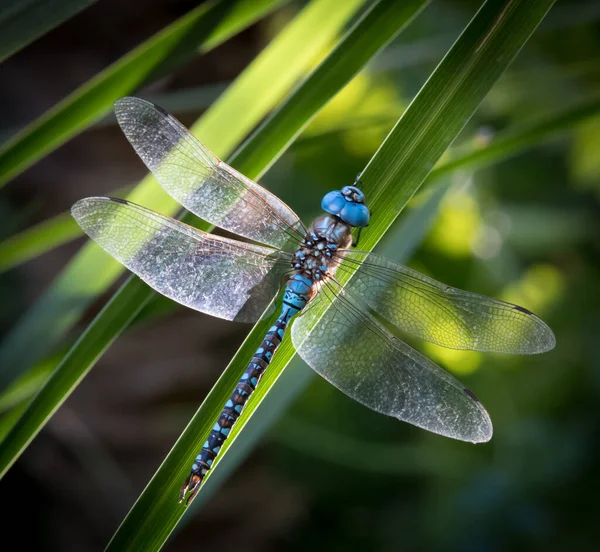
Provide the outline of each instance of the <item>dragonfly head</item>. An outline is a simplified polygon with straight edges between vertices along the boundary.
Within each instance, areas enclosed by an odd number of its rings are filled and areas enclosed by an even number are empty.
[[[365,227],[369,224],[370,213],[368,208],[364,203],[365,197],[363,192],[358,188],[354,186],[345,186],[342,190],[338,190],[330,192],[324,196],[321,205],[324,211],[337,216],[343,221],[349,225],[355,227]]]

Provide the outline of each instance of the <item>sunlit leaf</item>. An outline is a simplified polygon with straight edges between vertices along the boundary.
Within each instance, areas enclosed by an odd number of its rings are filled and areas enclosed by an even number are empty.
[[[223,42],[285,1],[281,0],[222,0],[202,4],[143,43],[76,90],[0,147],[0,186],[108,113],[117,98],[130,94],[140,86],[153,80],[200,52],[206,52]]]

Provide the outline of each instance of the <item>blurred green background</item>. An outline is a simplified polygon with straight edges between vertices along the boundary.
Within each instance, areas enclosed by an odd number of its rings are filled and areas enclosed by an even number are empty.
[[[379,249],[392,258],[414,248],[408,265],[447,284],[518,303],[540,315],[556,332],[557,349],[541,356],[517,357],[453,351],[417,342],[409,342],[472,388],[489,411],[495,430],[491,443],[475,446],[434,435],[367,410],[315,376],[237,470],[197,511],[187,516],[166,550],[231,549],[242,551],[273,550],[596,550],[600,488],[600,356],[597,351],[600,331],[600,117],[588,116],[562,133],[477,172],[455,171],[417,195]],[[2,540],[18,540],[41,550],[97,550],[104,546],[250,329],[179,308],[165,317],[136,327],[120,337],[0,483]],[[475,1],[433,1],[413,23],[329,104],[261,181],[307,220],[318,214],[321,195],[353,181],[480,5]],[[0,68],[0,137],[6,138],[142,41],[198,4],[187,0],[153,2],[101,0],[6,60]],[[498,133],[542,121],[600,96],[600,4],[592,0],[558,2],[462,133],[447,157],[488,144]],[[14,179],[0,194],[0,240],[65,211],[78,198],[106,193],[140,180],[146,171],[111,119],[82,133]],[[291,1],[209,53],[190,60],[137,92],[163,106],[189,125],[298,12],[303,3]],[[0,274],[0,335],[8,332],[84,242],[79,239]],[[423,242],[406,244],[403,223],[425,204],[429,216],[420,219],[427,228]],[[102,296],[69,337],[78,336],[110,295]],[[21,402],[2,403],[0,425],[7,425]]]

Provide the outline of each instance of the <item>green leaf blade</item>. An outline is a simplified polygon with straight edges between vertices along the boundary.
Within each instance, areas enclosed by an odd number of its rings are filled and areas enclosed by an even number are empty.
[[[422,0],[407,0],[399,8],[397,1],[378,1],[349,32],[353,39],[341,42],[336,49],[298,88],[288,99],[255,133],[261,135],[260,147],[255,146],[256,142],[249,141],[236,155],[233,161],[241,172],[255,178],[267,171],[308,124],[325,104],[328,99],[333,97],[343,86],[352,77],[384,48],[404,27],[408,25],[429,2]],[[252,173],[253,167],[263,167],[259,174]],[[348,69],[349,64],[356,69],[350,75]],[[306,113],[314,115],[307,118]]]
[[[537,0],[526,2],[517,0],[510,2],[488,1],[482,7],[458,40],[441,62],[395,126],[361,176],[365,191],[371,198],[373,209],[378,215],[371,225],[363,243],[364,248],[371,249],[391,224],[462,129],[495,81],[499,78],[554,3],[550,0]],[[379,183],[378,188],[371,191],[371,181]]]
[[[239,31],[281,4],[284,0],[223,0],[209,4],[203,4],[164,29],[113,64],[67,97],[0,147],[0,186],[27,168],[108,113],[117,98],[131,93],[141,85],[161,75],[165,69],[188,59],[199,51],[207,51]]]

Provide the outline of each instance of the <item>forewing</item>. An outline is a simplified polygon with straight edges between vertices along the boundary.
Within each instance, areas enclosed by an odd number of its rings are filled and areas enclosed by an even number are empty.
[[[330,280],[322,288],[305,313],[299,316],[292,326],[292,337],[294,345],[303,359],[324,378],[353,399],[377,411],[445,436],[471,442],[486,442],[492,437],[492,425],[487,412],[472,392],[432,362],[392,335],[359,305],[355,298]]]
[[[289,243],[296,243],[304,237],[302,225],[297,216],[284,202],[254,182],[221,161],[172,116],[152,103],[136,98],[121,98],[115,102],[115,112],[119,123],[125,135],[138,154],[166,191],[187,209],[212,224],[250,239],[279,248],[289,247]]]
[[[369,307],[397,327],[415,336],[448,348],[519,354],[541,353],[555,347],[555,338],[550,328],[533,313],[519,306],[448,286],[409,268],[392,262],[382,257],[361,251],[349,251],[344,253],[344,259],[337,270],[354,274],[346,287],[352,293],[359,296]]]
[[[285,254],[266,247],[238,242],[206,233],[132,203],[112,198],[94,197],[78,201],[72,208],[72,214],[82,229],[104,249],[158,292],[186,306],[224,319],[250,322],[258,320],[279,289],[283,274],[290,269],[290,262]]]

